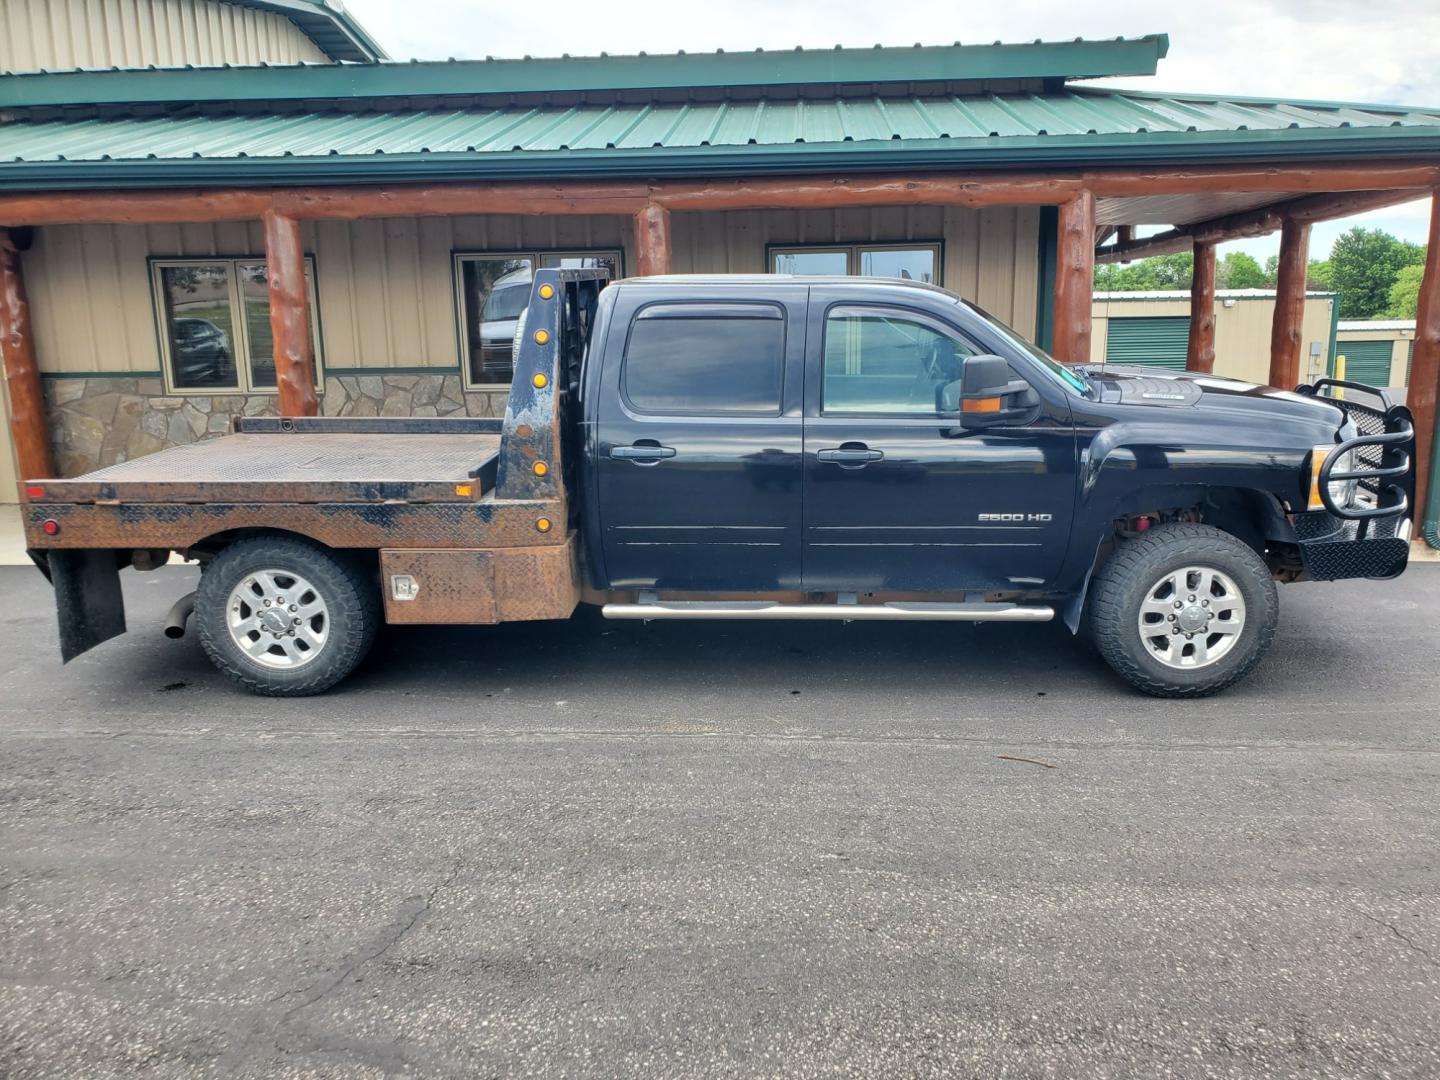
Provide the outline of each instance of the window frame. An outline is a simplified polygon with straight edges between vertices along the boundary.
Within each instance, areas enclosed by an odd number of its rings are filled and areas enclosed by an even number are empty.
[[[866,313],[885,314],[915,322],[942,334],[955,338],[971,351],[965,359],[979,355],[988,355],[985,347],[973,337],[947,321],[929,312],[898,305],[847,300],[838,300],[826,306],[821,317],[818,363],[816,415],[821,418],[861,419],[916,423],[932,425],[938,420],[948,418],[938,410],[928,414],[827,409],[825,402],[825,358],[828,345],[829,322],[838,309],[852,309]]]
[[[790,314],[785,304],[779,301],[766,299],[735,299],[692,301],[676,299],[653,301],[640,305],[630,315],[624,338],[617,383],[618,396],[626,411],[636,418],[651,420],[671,418],[711,418],[724,421],[774,420],[784,415],[790,344]],[[687,410],[651,411],[634,404],[628,392],[628,374],[631,346],[637,325],[643,321],[672,319],[676,321],[687,319],[685,315],[645,317],[645,312],[659,308],[686,308],[695,306],[710,307],[730,306],[743,307],[765,307],[774,309],[778,315],[752,321],[778,322],[781,330],[779,342],[779,377],[776,408],[772,411],[738,410]],[[712,319],[744,319],[744,315],[713,315]],[[697,317],[688,317],[695,321],[702,321]]]
[[[471,379],[469,362],[471,351],[469,319],[466,312],[464,286],[464,262],[471,260],[531,259],[533,273],[546,256],[570,256],[588,258],[613,256],[616,264],[616,281],[625,276],[625,259],[623,247],[599,248],[590,249],[567,247],[510,249],[452,249],[451,254],[453,316],[455,324],[458,367],[464,391],[509,392],[512,383],[478,382]]]
[[[238,265],[248,263],[268,264],[263,255],[152,256],[148,258],[152,305],[162,379],[166,396],[278,395],[279,387],[252,385],[250,342],[243,295],[239,280]],[[229,271],[228,289],[232,323],[232,346],[235,352],[236,385],[224,387],[181,387],[176,384],[169,315],[164,290],[164,269],[176,267],[208,266],[228,263]],[[318,397],[323,395],[325,378],[316,261],[314,255],[306,254],[304,258],[314,363],[315,390]]]
[[[845,252],[847,261],[846,277],[859,277],[862,252],[915,250],[928,249],[934,253],[936,275],[932,285],[944,287],[944,239],[931,240],[837,243],[816,242],[812,243],[770,243],[766,245],[766,265],[768,273],[779,273],[775,268],[777,256],[788,254],[823,253]]]

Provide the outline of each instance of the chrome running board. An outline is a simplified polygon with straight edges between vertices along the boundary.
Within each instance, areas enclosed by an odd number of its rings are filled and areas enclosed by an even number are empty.
[[[858,621],[945,621],[984,622],[988,621],[1043,622],[1054,619],[1054,608],[1047,606],[1028,606],[1006,603],[895,602],[880,604],[784,604],[767,601],[656,601],[631,604],[612,603],[603,606],[602,614],[609,619],[650,620],[673,619],[708,619],[731,620],[756,619]]]

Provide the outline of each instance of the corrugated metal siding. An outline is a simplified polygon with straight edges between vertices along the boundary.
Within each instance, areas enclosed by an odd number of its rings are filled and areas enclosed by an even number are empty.
[[[316,259],[318,301],[327,368],[454,367],[459,361],[452,273],[452,252],[563,249],[621,249],[629,272],[635,269],[632,222],[621,216],[494,216],[306,222],[305,247]],[[35,246],[24,256],[42,370],[53,373],[152,371],[159,367],[147,256],[199,257],[253,255],[263,252],[263,232],[259,222],[184,225],[53,226],[37,229]],[[764,272],[767,243],[942,241],[944,283],[1028,335],[1033,332],[1037,308],[1039,211],[1033,208],[967,209],[916,207],[832,211],[677,214],[674,219],[674,269],[678,272]]]
[[[1392,339],[1345,341],[1338,344],[1337,352],[1346,358],[1345,379],[1382,387],[1390,385],[1394,343]]]
[[[1105,356],[1108,363],[1169,368],[1183,370],[1186,364],[1190,320],[1188,316],[1163,316],[1155,317],[1113,318],[1109,321]]]
[[[1008,139],[1093,139],[1098,136],[1167,136],[1186,133],[1225,133],[1267,138],[1266,133],[1440,127],[1440,111],[1330,107],[1170,98],[1118,91],[1073,89],[1049,94],[1015,93],[937,97],[778,100],[439,108],[356,113],[337,110],[231,115],[180,113],[165,116],[73,119],[15,123],[6,129],[6,161],[171,159],[206,159],[443,154],[558,153],[853,144],[938,145],[958,156],[968,150],[995,151]]]
[[[211,0],[0,0],[0,72],[122,67],[324,62],[329,59],[297,26],[281,15]]]

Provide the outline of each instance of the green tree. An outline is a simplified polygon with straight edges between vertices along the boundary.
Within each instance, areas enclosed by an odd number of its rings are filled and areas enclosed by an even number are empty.
[[[1335,243],[1330,256],[1334,289],[1340,293],[1340,317],[1346,319],[1373,319],[1390,306],[1390,293],[1402,268],[1424,262],[1424,246],[1402,241],[1381,229],[1369,230],[1357,226],[1344,233]]]
[[[1334,287],[1333,267],[1329,260],[1319,260],[1311,259],[1307,267],[1307,288],[1319,291],[1333,291]]]
[[[1397,274],[1396,279],[1389,292],[1389,305],[1383,313],[1385,317],[1397,319],[1413,319],[1417,317],[1418,298],[1424,272],[1424,263],[1416,263],[1402,267]]]
[[[1246,288],[1267,288],[1271,283],[1264,270],[1255,258],[1243,252],[1232,251],[1227,253],[1218,263],[1216,272],[1217,288],[1239,289]]]
[[[1193,256],[1189,251],[1169,255],[1149,257],[1130,264],[1096,264],[1094,283],[1097,290],[1126,292],[1189,289],[1193,275]]]

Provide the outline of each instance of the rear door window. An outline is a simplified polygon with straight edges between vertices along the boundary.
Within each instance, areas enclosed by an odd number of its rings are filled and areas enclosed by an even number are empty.
[[[786,322],[783,308],[770,303],[653,304],[639,311],[632,322],[622,368],[623,394],[629,406],[638,413],[669,415],[779,415],[782,401]]]

